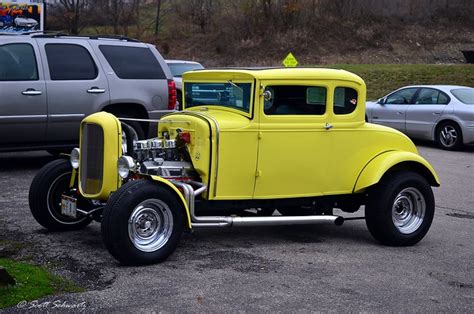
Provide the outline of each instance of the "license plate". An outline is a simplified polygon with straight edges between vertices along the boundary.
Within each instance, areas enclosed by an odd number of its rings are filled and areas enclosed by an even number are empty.
[[[61,213],[66,216],[74,218],[76,218],[77,200],[74,198],[69,196],[63,195],[61,197]]]

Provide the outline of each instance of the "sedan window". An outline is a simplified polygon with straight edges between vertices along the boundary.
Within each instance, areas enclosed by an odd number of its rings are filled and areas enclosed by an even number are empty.
[[[386,100],[385,104],[412,104],[413,98],[418,88],[406,88],[408,89],[403,89],[395,92],[388,96]]]
[[[428,88],[422,88],[416,99],[415,104],[445,104],[449,103],[449,97],[442,92],[436,89]]]

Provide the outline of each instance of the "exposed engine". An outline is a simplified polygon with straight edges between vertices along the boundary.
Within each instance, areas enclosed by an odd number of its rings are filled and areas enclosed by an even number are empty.
[[[122,165],[128,164],[127,167],[131,170],[143,174],[160,176],[169,179],[192,179],[197,177],[189,157],[185,142],[179,137],[176,139],[169,139],[168,135],[164,133],[164,138],[154,138],[150,139],[133,141],[133,145],[129,140],[126,146],[124,143],[124,161]],[[129,159],[133,157],[133,161]]]

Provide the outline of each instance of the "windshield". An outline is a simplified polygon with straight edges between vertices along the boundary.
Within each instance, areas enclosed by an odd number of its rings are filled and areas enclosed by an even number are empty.
[[[250,109],[252,85],[251,83],[234,83],[229,81],[225,83],[185,83],[185,107],[188,108],[197,106],[208,105],[221,106],[239,110],[244,112],[249,113]]]
[[[198,69],[203,69],[203,67],[201,64],[187,63],[168,63],[168,65],[171,71],[173,77],[182,77],[182,74],[187,71],[190,71]]]
[[[465,88],[461,89],[455,89],[451,90],[451,92],[457,99],[465,104],[474,104],[474,88]]]

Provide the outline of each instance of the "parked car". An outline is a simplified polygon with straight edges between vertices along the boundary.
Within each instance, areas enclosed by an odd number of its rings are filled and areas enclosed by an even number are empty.
[[[205,68],[200,63],[192,61],[178,60],[165,60],[169,67],[171,71],[174,80],[176,84],[177,94],[178,103],[182,103],[182,74],[187,71],[199,70]]]
[[[37,27],[38,23],[35,19],[29,18],[25,16],[21,15],[18,15],[14,20],[16,27],[31,28]]]
[[[474,144],[474,88],[462,86],[440,85],[420,85],[416,86],[407,86],[399,89],[381,98],[376,102],[367,102],[366,115],[367,121],[392,127],[404,133],[413,138],[436,141],[441,148],[448,150],[460,149],[464,144]]]
[[[99,111],[107,111],[121,117],[145,119],[158,119],[164,114],[175,110],[176,102],[176,89],[170,71],[163,58],[153,45],[122,37],[72,36],[64,36],[53,34],[34,33],[28,35],[0,36],[0,134],[10,134],[0,137],[0,151],[46,149],[54,152],[78,146],[80,121],[86,116]],[[129,121],[136,138],[144,138],[157,132],[147,122]]]
[[[366,86],[361,78],[347,71],[326,69],[297,68],[293,69],[231,70],[205,70],[184,73],[184,111],[165,115],[159,124],[156,136],[148,140],[128,141],[126,147],[122,147],[122,134],[128,130],[113,114],[102,112],[86,117],[81,123],[81,146],[72,151],[70,160],[55,160],[40,170],[31,184],[29,202],[32,214],[41,225],[50,230],[71,230],[83,228],[94,219],[101,221],[103,240],[110,253],[123,264],[146,264],[162,261],[174,251],[184,230],[216,227],[327,223],[342,224],[345,218],[333,214],[333,207],[352,214],[365,204],[365,218],[369,231],[380,242],[394,246],[412,245],[421,240],[429,230],[434,214],[434,199],[431,186],[440,186],[434,169],[417,152],[415,145],[403,134],[391,128],[364,122]]]

